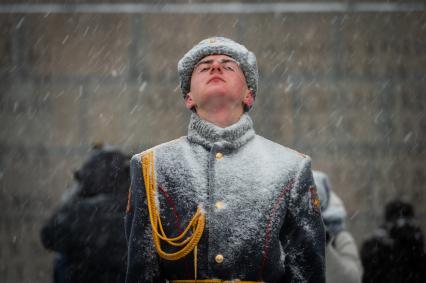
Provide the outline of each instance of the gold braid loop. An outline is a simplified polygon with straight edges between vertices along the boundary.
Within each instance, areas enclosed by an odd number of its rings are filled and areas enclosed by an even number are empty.
[[[169,238],[164,231],[159,212],[156,203],[155,198],[157,190],[154,165],[154,153],[152,150],[141,156],[142,168],[146,192],[150,222],[152,227],[152,234],[155,247],[160,257],[167,260],[177,260],[183,258],[191,252],[194,251],[194,261],[195,277],[196,279],[197,262],[196,258],[197,250],[197,246],[205,227],[205,214],[200,206],[183,232],[178,237]],[[182,247],[180,250],[173,253],[168,253],[162,250],[160,240],[165,242],[172,246]],[[185,239],[183,239],[192,227],[193,233]]]

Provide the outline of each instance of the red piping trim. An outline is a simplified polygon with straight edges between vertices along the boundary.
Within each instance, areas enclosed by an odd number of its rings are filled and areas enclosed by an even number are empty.
[[[181,220],[179,215],[177,211],[177,208],[174,201],[173,200],[166,190],[160,185],[158,185],[158,188],[159,190],[164,196],[168,205],[172,208],[173,214],[175,215],[177,227],[180,233],[184,231],[183,230],[181,226]]]
[[[181,226],[181,219],[177,210],[176,204],[175,203],[172,198],[164,188],[160,185],[158,185],[158,188],[165,198],[167,203],[172,209],[174,215],[175,215],[176,220],[176,225],[180,233],[184,232],[183,231],[183,229]],[[191,267],[189,266],[187,261],[185,261],[185,267],[187,274],[191,274]]]
[[[284,199],[288,191],[290,190],[294,183],[294,180],[290,180],[281,192],[278,198],[275,202],[271,212],[269,216],[269,220],[266,228],[265,239],[262,252],[262,261],[260,270],[259,274],[261,275],[262,274],[266,264],[267,258],[268,260],[269,244],[271,236],[271,231],[272,221],[280,205]]]

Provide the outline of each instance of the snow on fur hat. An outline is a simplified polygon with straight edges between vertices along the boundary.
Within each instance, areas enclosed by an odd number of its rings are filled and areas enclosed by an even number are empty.
[[[178,72],[180,79],[180,85],[184,98],[190,90],[190,85],[192,73],[195,66],[202,58],[211,55],[226,55],[231,57],[238,62],[245,76],[248,87],[253,90],[253,98],[256,94],[258,85],[258,70],[255,55],[244,46],[230,39],[222,37],[211,37],[201,41],[186,53],[178,62]]]

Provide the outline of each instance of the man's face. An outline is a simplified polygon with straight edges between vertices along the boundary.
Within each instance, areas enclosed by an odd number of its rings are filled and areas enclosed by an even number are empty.
[[[251,106],[254,101],[252,91],[248,89],[245,77],[237,62],[231,57],[224,55],[209,55],[200,60],[193,70],[191,81],[190,91],[187,95],[186,102],[186,107],[189,109],[195,108],[198,113],[208,111],[215,111],[218,109],[226,108],[232,111],[237,111],[243,113],[244,109],[244,105]]]

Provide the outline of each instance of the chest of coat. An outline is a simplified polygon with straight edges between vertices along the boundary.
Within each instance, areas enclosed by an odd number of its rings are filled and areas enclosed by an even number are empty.
[[[155,168],[157,177],[158,193],[158,200],[164,221],[169,222],[169,228],[177,234],[189,219],[200,204],[206,212],[208,229],[213,233],[218,226],[217,234],[223,233],[223,228],[218,228],[226,226],[227,237],[250,240],[260,231],[265,228],[272,213],[279,214],[281,219],[285,218],[286,196],[282,193],[294,176],[293,172],[286,169],[285,162],[279,161],[274,157],[274,153],[262,148],[258,150],[255,144],[249,144],[237,150],[231,150],[215,146],[208,150],[200,146],[184,145],[169,151],[156,152]]]

